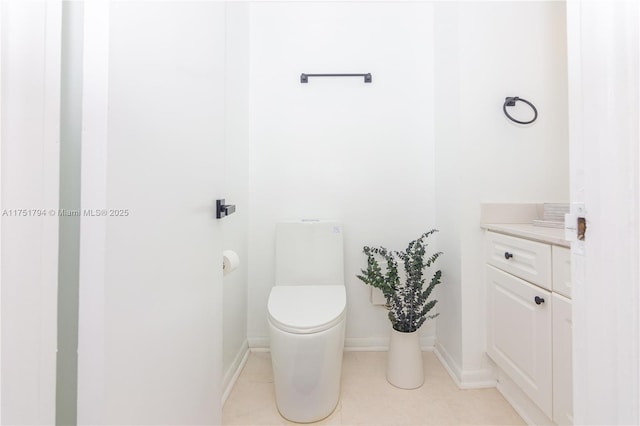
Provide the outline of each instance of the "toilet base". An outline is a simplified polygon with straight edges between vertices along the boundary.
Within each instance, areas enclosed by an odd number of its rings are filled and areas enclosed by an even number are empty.
[[[306,424],[315,423],[323,420],[331,416],[335,411],[338,405],[338,400],[337,400],[335,405],[327,415],[323,417],[312,420],[305,421],[301,420],[297,420],[286,415],[282,413],[282,412],[276,403],[276,405],[278,409],[278,413],[279,413],[281,417],[291,422],[302,424]]]
[[[291,421],[301,423],[310,423],[326,418],[334,411],[339,401],[341,372],[344,343],[345,320],[344,319],[333,327],[317,333],[307,334],[296,334],[282,331],[269,322],[271,345],[271,354],[277,407],[282,416]]]

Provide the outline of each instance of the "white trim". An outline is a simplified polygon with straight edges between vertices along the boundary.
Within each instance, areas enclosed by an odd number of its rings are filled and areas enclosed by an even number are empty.
[[[528,425],[549,425],[554,424],[538,407],[535,403],[531,401],[518,385],[511,381],[506,374],[500,372],[497,384],[497,389],[507,401]]]
[[[2,244],[0,244],[0,384],[2,384],[2,354],[2,290],[4,287],[2,283]],[[0,102],[0,212],[4,209],[2,199],[2,149],[3,145],[2,136],[2,102]],[[3,11],[5,2],[0,2],[0,48],[2,45],[2,28],[4,27],[3,22]],[[2,56],[0,53],[0,100],[3,99],[2,94]],[[2,386],[0,385],[0,425],[2,422]],[[0,241],[2,241],[2,219],[0,215]]]
[[[345,352],[366,351],[388,351],[388,346],[389,338],[377,337],[372,337],[370,338],[345,338],[344,350]],[[247,340],[249,348],[254,352],[269,352],[270,342],[268,337],[249,337]],[[433,351],[435,343],[435,336],[429,335],[425,336],[421,336],[420,339],[421,350],[427,352]]]
[[[434,352],[437,357],[456,385],[461,389],[471,389],[496,387],[497,383],[496,378],[496,371],[490,368],[475,370],[464,370],[459,366],[448,352],[440,343],[436,343]]]
[[[421,350],[424,352],[433,352],[435,349],[436,339],[434,335],[428,335],[426,336],[421,336],[420,339]]]
[[[344,352],[355,351],[387,351],[389,339],[387,338],[345,338]]]
[[[221,400],[221,404],[223,407],[244,367],[251,351],[246,340],[245,340],[228,370],[224,376],[222,384],[222,388],[224,391]]]
[[[103,423],[105,373],[104,368],[105,346],[104,299],[106,224],[106,217],[81,217],[79,289],[78,355],[78,391],[77,424],[99,424]],[[106,207],[108,96],[109,42],[109,2],[105,0],[93,0],[84,4],[84,37],[82,123],[81,188],[81,209],[96,209]]]
[[[39,209],[46,209],[48,214],[20,224],[19,239],[9,236],[9,249],[25,242],[39,248],[18,268],[31,267],[35,273],[24,283],[10,271],[4,270],[5,277],[11,281],[2,283],[2,290],[9,286],[18,297],[28,296],[30,302],[20,312],[30,316],[32,321],[25,329],[20,329],[21,319],[12,316],[16,309],[3,311],[4,320],[13,323],[11,334],[0,336],[0,340],[14,337],[12,333],[19,333],[25,346],[13,349],[30,351],[28,356],[16,367],[31,369],[29,377],[16,383],[15,370],[11,376],[7,389],[18,386],[13,404],[4,407],[4,420],[10,423],[17,421],[40,424],[55,424],[56,380],[58,219],[48,210],[57,210],[59,199],[59,150],[61,11],[61,0],[28,4],[17,2],[1,2],[0,25],[5,33],[3,55],[8,55],[0,81],[4,78],[4,116],[28,108],[34,115],[17,114],[15,127],[4,121],[2,128],[5,137],[2,141],[2,148],[20,153],[18,160],[28,167],[38,168],[41,172],[34,176],[40,181],[25,185],[23,181],[11,180],[2,182],[0,193],[4,196],[3,209],[8,196],[20,192]],[[6,81],[17,76],[24,66],[29,67],[25,80],[18,77],[17,81]],[[23,354],[13,351],[4,361],[12,361],[20,358]],[[8,89],[13,83],[17,85],[13,97]],[[19,205],[15,208],[37,208],[33,206]],[[2,370],[6,373],[7,366],[2,363]]]
[[[457,386],[461,388],[462,384],[462,380],[461,378],[462,374],[460,366],[456,363],[454,359],[443,346],[439,343],[437,343],[434,351],[436,356],[449,374],[452,379]]]
[[[248,337],[247,340],[248,345],[252,352],[269,352],[270,344],[268,337]]]
[[[463,370],[461,374],[461,382],[458,386],[462,389],[468,389],[491,388],[496,387],[495,371],[488,369],[480,369],[478,370]]]
[[[633,295],[634,299],[632,303],[635,319],[635,326],[634,347],[635,351],[633,363],[636,364],[630,369],[635,371],[635,375],[632,379],[635,385],[635,401],[636,405],[634,410],[636,421],[640,421],[640,290],[637,285],[640,284],[640,270],[636,262],[636,267],[634,271],[635,291]],[[635,47],[635,74],[631,73],[630,79],[635,79],[635,95],[636,103],[634,107],[635,112],[632,116],[632,122],[635,122],[635,129],[636,143],[640,136],[640,78],[638,78],[640,63],[640,32],[638,29],[640,26],[640,7],[636,5],[634,13],[630,13],[628,19],[632,20],[630,26],[635,29],[635,40],[630,41]],[[637,260],[640,256],[640,213],[640,191],[636,190],[635,194],[636,199],[630,202],[632,212],[630,216],[632,221],[635,222],[635,235],[631,236],[631,240],[630,244]],[[633,173],[635,173],[635,188],[640,188],[640,149],[636,149],[634,168]],[[633,180],[631,184],[633,187]]]
[[[43,139],[42,141],[43,159],[42,205],[57,211],[59,206],[60,122],[61,70],[62,4],[61,0],[49,0],[45,4],[44,53]],[[49,217],[42,228],[42,239],[40,309],[40,332],[41,336],[39,397],[41,410],[39,417],[42,423],[48,423],[55,420],[56,404],[57,313],[58,285],[58,256],[59,222],[57,216]]]
[[[370,338],[345,338],[344,352],[369,351],[388,351],[389,338],[375,337]],[[422,351],[426,352],[430,352],[434,350],[435,336],[431,335],[420,336],[420,346]]]

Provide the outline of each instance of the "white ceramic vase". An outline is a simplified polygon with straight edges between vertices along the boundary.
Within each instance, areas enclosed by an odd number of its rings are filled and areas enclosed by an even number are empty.
[[[387,358],[387,381],[398,388],[409,389],[414,389],[420,387],[424,382],[424,373],[422,355],[419,338],[419,333],[416,331],[407,333],[398,331],[392,328],[391,333]]]

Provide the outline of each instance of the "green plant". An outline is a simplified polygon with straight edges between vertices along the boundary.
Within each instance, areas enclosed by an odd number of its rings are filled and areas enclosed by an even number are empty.
[[[414,332],[428,319],[434,318],[440,314],[428,315],[438,300],[428,300],[436,285],[441,282],[441,271],[437,269],[426,286],[425,270],[433,264],[443,252],[437,252],[427,257],[426,250],[428,245],[425,240],[438,230],[432,229],[409,243],[405,251],[392,251],[382,247],[363,247],[363,251],[367,257],[367,270],[363,269],[357,277],[365,283],[381,290],[387,300],[388,316],[394,329],[401,332]],[[398,272],[398,261],[402,261],[404,268],[404,274]],[[387,264],[384,272],[378,261],[378,257]]]

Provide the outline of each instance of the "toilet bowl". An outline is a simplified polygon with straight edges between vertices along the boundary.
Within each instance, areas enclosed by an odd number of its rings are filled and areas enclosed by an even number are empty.
[[[306,423],[320,420],[331,414],[337,405],[340,393],[340,383],[346,316],[346,293],[344,285],[342,226],[336,222],[324,221],[302,222],[279,223],[276,227],[276,282],[269,295],[268,306],[271,354],[277,407],[283,417],[295,422]]]

